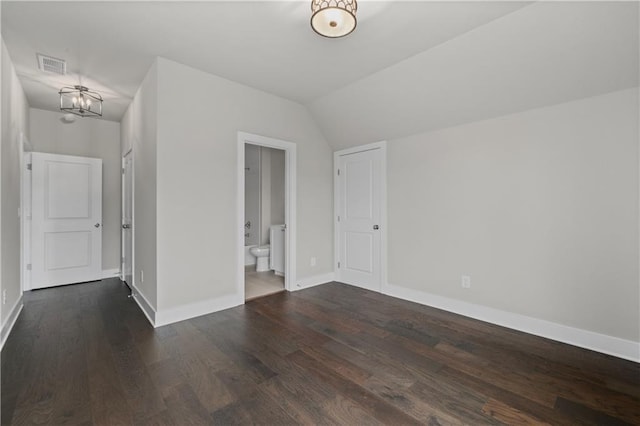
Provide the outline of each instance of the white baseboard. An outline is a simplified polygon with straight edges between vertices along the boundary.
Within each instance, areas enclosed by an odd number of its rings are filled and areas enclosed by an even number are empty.
[[[102,270],[101,275],[101,279],[105,279],[115,277],[120,277],[120,269],[117,268],[113,269]]]
[[[147,318],[153,327],[156,327],[156,312],[155,310],[147,299],[141,291],[134,285],[132,290],[132,294],[133,298]]]
[[[390,284],[383,286],[383,294],[433,307],[494,324],[542,337],[640,363],[640,343],[615,337],[597,333],[523,315],[436,295],[417,290]]]
[[[0,332],[0,351],[4,346],[4,345],[10,333],[13,328],[18,317],[22,310],[23,306],[23,298],[22,293],[12,308],[9,315],[2,326]]]
[[[322,274],[300,279],[297,280],[296,285],[292,290],[293,291],[301,290],[307,288],[334,281],[335,277],[334,271],[328,273]]]
[[[154,326],[157,327],[212,313],[237,306],[244,304],[243,298],[236,294],[234,294],[213,299],[188,304],[165,310],[158,310],[155,314],[155,322]]]

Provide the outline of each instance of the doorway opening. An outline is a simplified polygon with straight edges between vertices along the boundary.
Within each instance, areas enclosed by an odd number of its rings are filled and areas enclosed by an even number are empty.
[[[242,300],[246,301],[291,289],[295,278],[295,144],[270,138],[238,132],[238,292]]]

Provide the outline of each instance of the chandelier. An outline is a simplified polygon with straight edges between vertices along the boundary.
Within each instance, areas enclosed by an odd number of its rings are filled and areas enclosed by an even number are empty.
[[[357,22],[356,18],[357,4],[357,0],[312,0],[311,5],[312,14],[311,19],[311,27],[316,33],[329,38],[336,38],[345,36],[349,34],[355,29]]]
[[[86,86],[77,85],[72,87],[64,87],[59,91],[60,99],[60,110],[83,117],[102,117],[102,105],[103,101],[102,97],[99,93],[89,90]]]

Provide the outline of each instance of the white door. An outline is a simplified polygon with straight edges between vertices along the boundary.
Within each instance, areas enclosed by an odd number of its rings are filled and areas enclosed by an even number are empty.
[[[382,239],[381,235],[382,203],[382,150],[377,148],[356,152],[337,153],[337,220],[337,246],[338,260],[337,279],[342,282],[381,292],[382,266]]]
[[[124,280],[131,289],[133,285],[132,275],[133,267],[133,242],[132,238],[133,212],[132,201],[133,203],[133,184],[132,173],[133,159],[130,151],[123,159],[122,172],[122,263],[121,267],[123,282]]]
[[[89,158],[41,153],[33,152],[32,159],[32,289],[101,279],[102,195],[102,159]]]

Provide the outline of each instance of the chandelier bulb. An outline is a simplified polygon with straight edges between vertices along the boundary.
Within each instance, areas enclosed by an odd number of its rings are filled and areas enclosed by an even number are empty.
[[[83,117],[101,117],[103,100],[102,96],[98,93],[90,90],[83,86],[78,85],[71,87],[64,87],[58,92],[60,96],[60,110]]]

